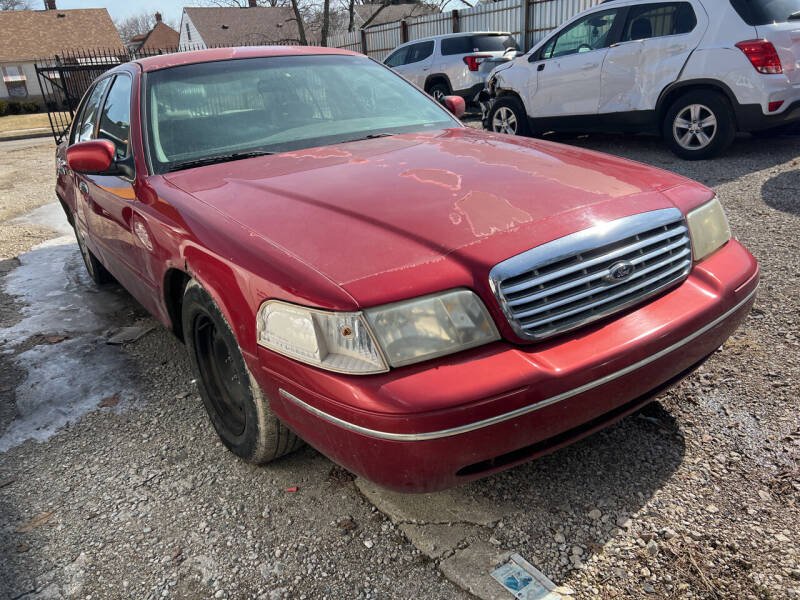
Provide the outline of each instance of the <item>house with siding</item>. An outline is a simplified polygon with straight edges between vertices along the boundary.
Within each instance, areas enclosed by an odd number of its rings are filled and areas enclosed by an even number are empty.
[[[55,0],[46,0],[46,10],[0,11],[0,100],[42,103],[42,92],[38,82],[34,66],[37,59],[46,58],[72,50],[124,50],[124,45],[106,9],[57,9]]]
[[[256,6],[255,0],[250,0],[249,5],[245,7],[184,7],[181,18],[179,48],[184,50],[231,46],[250,45],[294,44],[300,41],[297,24],[292,7],[268,7]]]

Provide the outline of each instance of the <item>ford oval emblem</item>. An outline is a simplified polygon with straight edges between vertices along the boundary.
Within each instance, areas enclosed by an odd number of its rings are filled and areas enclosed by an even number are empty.
[[[622,282],[631,276],[634,270],[634,266],[628,261],[620,261],[615,263],[609,268],[609,272],[606,279],[613,282]]]

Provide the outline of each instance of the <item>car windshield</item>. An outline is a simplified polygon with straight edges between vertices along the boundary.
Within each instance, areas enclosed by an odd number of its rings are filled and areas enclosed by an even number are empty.
[[[739,15],[748,25],[755,26],[761,26],[776,23],[784,23],[790,20],[797,19],[800,15],[800,0],[731,0],[731,3]]]
[[[147,74],[146,101],[148,120],[147,133],[150,157],[155,172],[161,173],[186,167],[268,153],[284,152],[378,136],[461,126],[448,112],[420,91],[386,68],[364,57],[347,55],[312,55],[249,58],[184,65],[151,72]]]

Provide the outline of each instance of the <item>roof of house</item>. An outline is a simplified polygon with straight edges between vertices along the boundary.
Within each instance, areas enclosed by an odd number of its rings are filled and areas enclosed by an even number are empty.
[[[440,11],[432,7],[415,3],[413,4],[395,4],[389,5],[382,9],[374,19],[369,23],[369,27],[402,20],[414,16],[420,16]],[[363,4],[355,6],[356,19],[355,19],[357,26],[362,26],[382,5],[378,3],[371,4]]]
[[[208,46],[222,46],[263,44],[275,44],[288,41],[297,41],[299,34],[292,7],[242,7],[185,7],[184,11],[200,34],[204,43]]]
[[[111,19],[107,10],[102,9],[41,10],[0,11],[0,61],[10,61],[49,57],[70,49],[123,49],[123,43]]]
[[[164,23],[160,21],[147,33],[134,36],[130,41],[137,43],[137,50],[159,50],[176,49],[179,45],[180,34],[175,30]]]

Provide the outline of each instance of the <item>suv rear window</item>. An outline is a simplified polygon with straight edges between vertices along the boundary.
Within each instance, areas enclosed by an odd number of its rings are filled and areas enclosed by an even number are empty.
[[[510,49],[518,49],[517,43],[513,37],[509,35],[497,35],[488,34],[484,35],[477,35],[443,38],[441,42],[441,55],[468,54],[474,52],[485,52],[504,51]]]
[[[788,21],[790,16],[800,12],[800,0],[730,0],[731,4],[739,15],[748,25],[755,26],[760,26],[775,23],[784,23]]]

